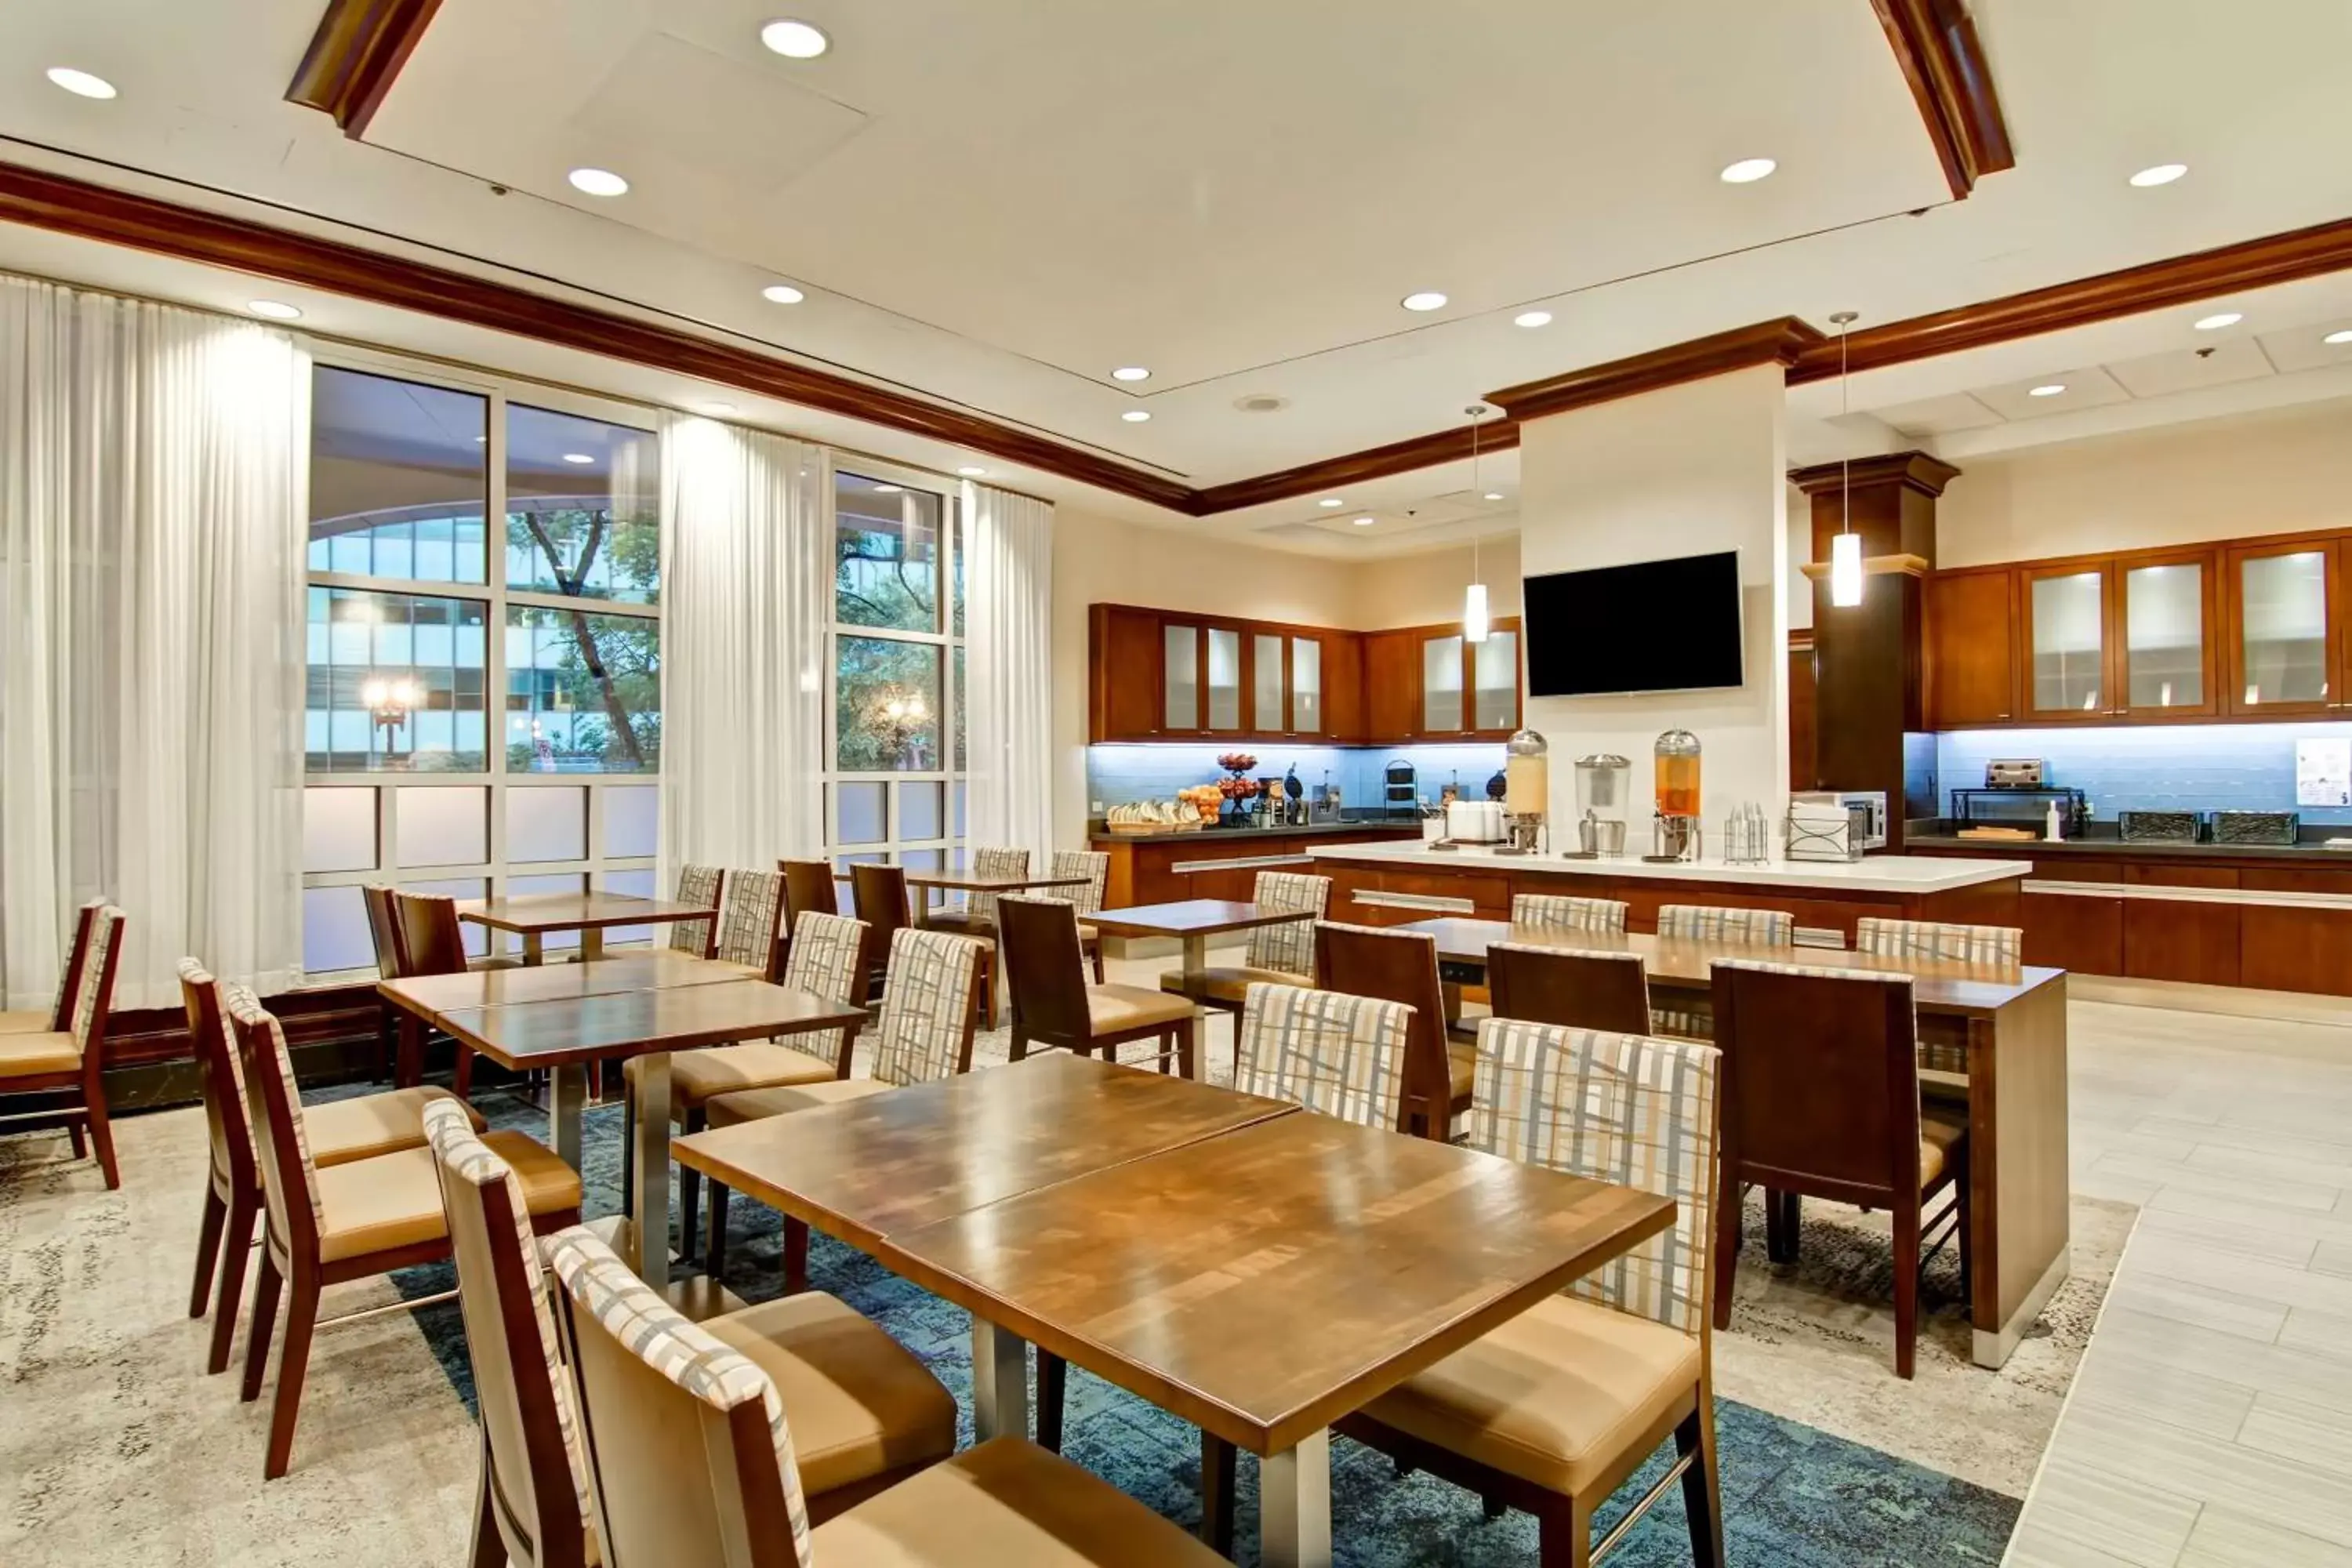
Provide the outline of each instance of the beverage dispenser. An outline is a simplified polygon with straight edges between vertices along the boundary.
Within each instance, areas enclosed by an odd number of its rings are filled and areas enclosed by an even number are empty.
[[[1664,861],[1696,860],[1701,855],[1701,746],[1697,738],[1687,730],[1675,729],[1660,734],[1654,749],[1655,802],[1654,850],[1647,858]]]
[[[1631,763],[1626,757],[1611,753],[1594,753],[1578,758],[1575,763],[1575,799],[1579,847],[1570,855],[1577,858],[1612,858],[1623,855],[1626,841]]]
[[[1506,745],[1504,810],[1507,845],[1503,852],[1520,855],[1541,853],[1549,804],[1549,746],[1544,735],[1525,727],[1511,736]]]

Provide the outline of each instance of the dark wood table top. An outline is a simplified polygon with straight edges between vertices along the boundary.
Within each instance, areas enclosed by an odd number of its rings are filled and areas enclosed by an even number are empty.
[[[744,968],[669,950],[658,949],[592,962],[488,969],[379,982],[376,989],[387,1001],[430,1022],[446,1012],[571,999],[590,995],[691,985],[740,983],[747,977]]]
[[[1890,957],[1842,950],[1664,940],[1654,935],[1607,933],[1447,916],[1395,927],[1434,937],[1442,963],[1484,965],[1487,947],[1501,942],[1603,952],[1632,952],[1644,957],[1651,983],[1685,990],[1709,985],[1708,965],[1718,959],[1743,958],[1859,972],[1907,974],[1914,978],[1915,1004],[1923,1010],[1958,1016],[1986,1015],[2017,998],[2063,977],[2063,970],[2040,966]]]
[[[881,1238],[1252,1123],[1297,1113],[1288,1103],[1057,1052],[779,1118],[697,1132],[673,1143],[674,1158],[737,1190],[866,1250]]]
[[[493,900],[460,900],[457,909],[459,920],[522,934],[681,921],[713,916],[717,910],[706,906],[606,891],[530,894]]]
[[[853,1025],[865,1018],[864,1011],[851,1005],[761,981],[740,978],[732,982],[618,992],[440,1013],[434,1020],[449,1035],[510,1069],[520,1070],[698,1047]]]
[[[1673,1200],[1474,1151],[1304,1112],[1264,1121],[884,1238],[876,1253],[893,1271],[1227,1439],[1261,1454],[1285,1449],[1672,1224]]]
[[[1241,900],[1192,900],[1088,912],[1084,920],[1104,933],[1123,936],[1202,936],[1231,932],[1311,918],[1299,910],[1263,910],[1254,902]]]

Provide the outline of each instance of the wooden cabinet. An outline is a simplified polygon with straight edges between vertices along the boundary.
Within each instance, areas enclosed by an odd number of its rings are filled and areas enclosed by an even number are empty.
[[[1934,574],[1926,581],[1926,616],[1927,699],[1931,727],[1940,730],[2002,724],[2013,721],[2017,703],[2017,607],[2014,573],[2004,567]]]
[[[1322,697],[1323,720],[1328,738],[1339,743],[1359,743],[1368,739],[1365,638],[1352,633],[1329,632],[1321,636],[1319,659],[1323,687]]]
[[[1411,729],[1394,738],[1408,741],[1507,740],[1521,724],[1522,694],[1518,617],[1496,620],[1483,642],[1469,643],[1457,625],[1411,628],[1408,634],[1415,651],[1408,666],[1417,683],[1417,697],[1408,709]]]
[[[2136,553],[2116,559],[2111,572],[2112,619],[2111,638],[2116,653],[2110,695],[2116,715],[2138,722],[2211,718],[2221,710],[2218,652],[2219,556],[2211,549]]]
[[[2346,642],[2352,630],[2343,592],[2344,542],[2333,538],[2307,538],[2231,546],[2223,555],[2227,710],[2234,715],[2265,720],[2331,715],[2345,707]]]
[[[1420,702],[1420,636],[1410,629],[1367,633],[1361,640],[1365,711],[1364,740],[1375,743],[1400,743],[1409,741],[1416,731]]]
[[[2107,633],[2112,616],[2110,572],[2102,564],[2070,564],[2025,568],[2020,574],[2022,714],[2026,720],[2038,723],[2080,721],[2110,716],[2112,709],[2112,666]]]
[[[1160,737],[1162,697],[1160,618],[1153,612],[1108,605],[1095,605],[1090,609],[1090,732],[1095,741],[1154,739]]]

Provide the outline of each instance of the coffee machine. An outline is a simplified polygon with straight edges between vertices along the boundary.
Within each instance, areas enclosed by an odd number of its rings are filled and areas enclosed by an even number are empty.
[[[1654,847],[1643,859],[1655,862],[1695,861],[1701,858],[1701,747],[1698,739],[1687,730],[1675,729],[1661,733],[1654,748]]]

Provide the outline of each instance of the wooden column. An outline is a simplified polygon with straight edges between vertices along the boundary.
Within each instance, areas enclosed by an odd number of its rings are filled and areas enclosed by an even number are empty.
[[[1811,498],[1816,687],[1816,778],[1822,788],[1885,791],[1889,801],[1889,849],[1899,849],[1906,815],[1934,816],[1932,772],[1916,765],[1924,744],[1914,739],[1906,767],[1906,738],[1925,732],[1922,574],[1936,560],[1935,502],[1958,469],[1922,452],[1913,451],[1796,469],[1790,479]],[[1848,527],[1863,539],[1863,554],[1871,566],[1861,605],[1843,608],[1832,605],[1827,571],[1834,537]]]

